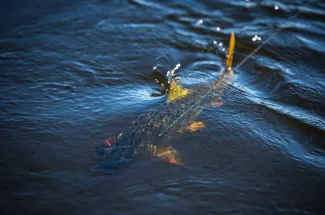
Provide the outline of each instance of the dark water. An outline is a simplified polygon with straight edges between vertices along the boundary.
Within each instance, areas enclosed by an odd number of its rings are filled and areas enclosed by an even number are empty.
[[[2,214],[26,213],[31,214],[272,214],[324,214],[325,178],[325,67],[325,4],[320,1],[240,1],[152,1],[146,0],[86,1],[12,1],[2,4],[1,10],[0,55],[0,86],[1,188]],[[235,31],[237,39],[234,66],[238,64],[273,33],[280,29],[263,48],[235,71],[237,79],[223,99],[223,106],[216,108],[207,107],[198,118],[205,123],[206,128],[197,133],[187,133],[170,139],[183,158],[184,166],[168,165],[150,160],[137,162],[112,174],[95,167],[103,158],[95,153],[95,148],[102,144],[104,139],[122,131],[141,114],[165,102],[166,95],[152,96],[158,87],[153,78],[153,67],[164,73],[180,63],[179,75],[184,85],[189,87],[214,80],[225,68],[224,61],[230,32]],[[254,35],[262,38],[253,42]]]

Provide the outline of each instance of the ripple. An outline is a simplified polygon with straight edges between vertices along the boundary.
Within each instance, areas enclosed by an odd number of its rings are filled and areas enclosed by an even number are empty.
[[[324,180],[325,131],[324,94],[324,42],[325,26],[323,21],[325,4],[318,1],[308,4],[304,1],[279,0],[275,1],[163,1],[139,0],[117,1],[74,1],[67,3],[60,0],[54,3],[33,1],[26,3],[17,1],[3,5],[0,59],[0,85],[1,163],[3,170],[8,177],[4,179],[4,206],[9,215],[26,211],[33,213],[65,213],[88,214],[92,213],[135,214],[213,214],[219,213],[270,214],[278,213],[321,214],[324,206],[321,197]],[[105,139],[120,133],[141,115],[150,117],[149,113],[167,113],[165,92],[159,91],[159,84],[166,82],[164,75],[178,64],[182,65],[177,72],[185,88],[212,82],[224,71],[229,35],[234,30],[236,34],[236,48],[233,62],[236,66],[278,29],[280,30],[260,50],[235,71],[237,82],[225,88],[221,107],[214,107],[209,104],[221,95],[212,94],[204,97],[203,111],[194,119],[207,125],[201,131],[176,134],[169,132],[161,140],[173,146],[179,152],[185,163],[182,167],[163,164],[155,161],[140,161],[113,174],[93,168],[100,160],[93,149]],[[189,122],[185,119],[176,126],[182,127]],[[174,112],[180,113],[184,110],[176,106]],[[168,122],[175,120],[172,116]]]

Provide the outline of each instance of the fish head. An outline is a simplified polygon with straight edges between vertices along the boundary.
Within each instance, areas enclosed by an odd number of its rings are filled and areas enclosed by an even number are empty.
[[[105,145],[101,144],[101,146],[96,149],[97,154],[102,155],[104,155],[110,153],[112,151],[112,147],[117,143],[118,143],[119,140],[115,138],[107,138],[102,141],[106,144]]]
[[[108,138],[104,140],[105,144],[106,144],[107,148],[111,148],[117,141],[116,139],[112,138]]]

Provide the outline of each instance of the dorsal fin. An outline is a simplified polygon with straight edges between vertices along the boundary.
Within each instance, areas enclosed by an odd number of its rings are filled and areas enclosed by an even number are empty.
[[[167,103],[177,99],[180,98],[184,97],[188,94],[189,90],[183,87],[179,84],[178,85],[174,79],[171,80],[171,81],[169,90],[167,99]]]
[[[235,43],[235,36],[234,32],[232,32],[230,38],[229,47],[228,56],[226,61],[226,65],[228,70],[233,68],[230,67],[232,67],[232,63],[234,51]]]

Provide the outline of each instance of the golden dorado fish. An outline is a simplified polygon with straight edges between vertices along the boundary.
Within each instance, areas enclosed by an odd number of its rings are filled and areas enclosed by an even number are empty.
[[[203,110],[202,104],[207,104],[219,108],[222,104],[221,98],[227,85],[234,81],[234,73],[232,69],[232,62],[235,45],[235,34],[231,32],[228,55],[226,62],[226,71],[214,81],[210,83],[193,87],[189,89],[183,87],[171,76],[166,103],[159,107],[140,117],[125,131],[119,134],[117,138],[113,139],[108,139],[105,141],[108,147],[98,149],[98,152],[105,155],[105,160],[98,165],[104,167],[114,169],[127,165],[137,160],[146,158],[153,159],[172,164],[183,164],[182,160],[178,152],[170,145],[168,140],[170,132],[195,132],[205,127],[204,123],[195,121],[197,117]]]

